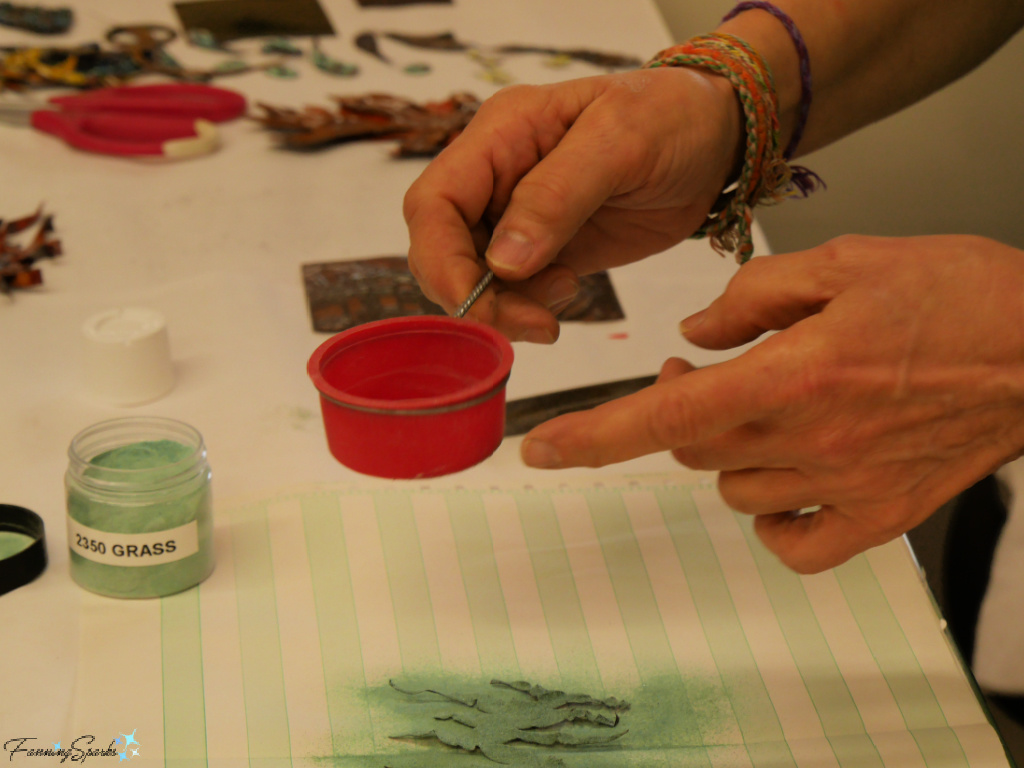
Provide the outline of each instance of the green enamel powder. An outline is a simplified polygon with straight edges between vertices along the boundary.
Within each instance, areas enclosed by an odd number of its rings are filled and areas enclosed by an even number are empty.
[[[34,541],[32,537],[24,534],[12,531],[0,531],[0,560],[8,558],[20,553],[29,547]]]
[[[187,425],[164,419],[122,419],[102,423],[83,432],[72,443],[67,478],[68,542],[71,553],[71,575],[79,585],[101,594],[118,597],[155,597],[175,593],[200,583],[213,569],[210,474],[201,437]],[[132,439],[141,436],[154,439]]]
[[[160,440],[158,441],[145,441],[127,445],[108,451],[93,458],[90,462],[94,467],[128,470],[157,470],[170,464],[174,464],[186,458],[192,450],[186,446],[170,440]],[[145,478],[141,476],[137,482],[144,482]]]

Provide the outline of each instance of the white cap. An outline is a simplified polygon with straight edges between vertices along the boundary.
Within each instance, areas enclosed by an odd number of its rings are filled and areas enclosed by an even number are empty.
[[[84,323],[82,331],[85,340],[82,363],[85,387],[93,397],[115,405],[134,405],[158,399],[169,392],[174,386],[174,372],[165,320],[161,314],[150,309],[129,307],[108,310],[93,316]]]

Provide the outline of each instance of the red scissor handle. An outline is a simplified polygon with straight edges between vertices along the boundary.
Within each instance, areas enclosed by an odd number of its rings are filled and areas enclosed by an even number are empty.
[[[32,114],[32,125],[38,129],[60,137],[70,145],[87,151],[126,156],[168,156],[181,157],[209,152],[217,146],[217,130],[202,118],[107,112],[60,112],[41,110]]]
[[[197,83],[169,83],[162,84],[108,88],[53,98],[49,101],[68,112],[115,112],[123,116],[127,113],[156,116],[187,118],[200,118],[215,122],[223,122],[240,116],[246,110],[246,100],[240,93]]]

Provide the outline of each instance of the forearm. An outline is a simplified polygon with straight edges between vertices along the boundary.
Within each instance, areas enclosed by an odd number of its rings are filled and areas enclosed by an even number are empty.
[[[974,68],[1024,25],[1024,0],[988,0],[982,4],[960,0],[776,0],[775,5],[787,13],[800,29],[810,53],[813,84],[813,104],[797,154],[806,154],[909,105],[949,83]],[[801,91],[798,54],[783,24],[763,10],[747,10],[718,28],[743,38],[763,55],[773,71],[779,96],[783,147],[796,125]]]

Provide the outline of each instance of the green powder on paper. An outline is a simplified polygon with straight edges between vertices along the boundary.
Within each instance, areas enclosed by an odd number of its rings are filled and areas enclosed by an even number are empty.
[[[165,531],[197,521],[199,551],[180,560],[144,566],[121,566],[92,561],[75,551],[75,542],[70,542],[72,575],[79,584],[98,593],[120,597],[156,597],[178,592],[202,581],[213,568],[211,499],[208,479],[204,476],[162,491],[151,489],[181,468],[175,466],[192,455],[193,448],[171,440],[140,441],[116,448],[92,458],[83,475],[98,482],[115,478],[121,483],[130,482],[116,498],[71,487],[68,493],[68,514],[78,523],[101,532],[131,534]],[[126,481],[122,470],[135,470]]]
[[[554,727],[566,733],[600,737],[589,745],[584,737],[576,745],[515,742],[501,745],[500,764],[485,756],[481,750],[454,749],[443,739],[488,736],[449,718],[453,713],[466,722],[479,717],[518,727],[531,720],[494,701],[499,698],[510,702],[519,683],[494,684],[490,675],[462,676],[437,670],[370,687],[347,683],[328,691],[328,697],[364,702],[366,715],[347,718],[342,732],[315,762],[319,768],[433,768],[440,766],[464,766],[468,768],[623,768],[627,766],[704,766],[729,763],[729,753],[756,754],[754,765],[792,765],[792,759],[781,730],[770,731],[763,725],[757,726],[764,743],[747,744],[741,724],[776,722],[774,710],[764,709],[723,683],[717,672],[684,676],[675,671],[650,676],[644,683],[612,690],[592,690],[593,681],[576,683],[569,679],[548,682],[547,688],[568,691],[590,691],[595,699],[584,704],[584,712],[619,719],[617,724],[596,722],[568,709],[554,709],[551,713],[575,720]],[[373,744],[372,754],[349,752],[353,743]],[[549,730],[539,727],[536,734],[542,738]],[[619,736],[602,744],[601,737]]]

